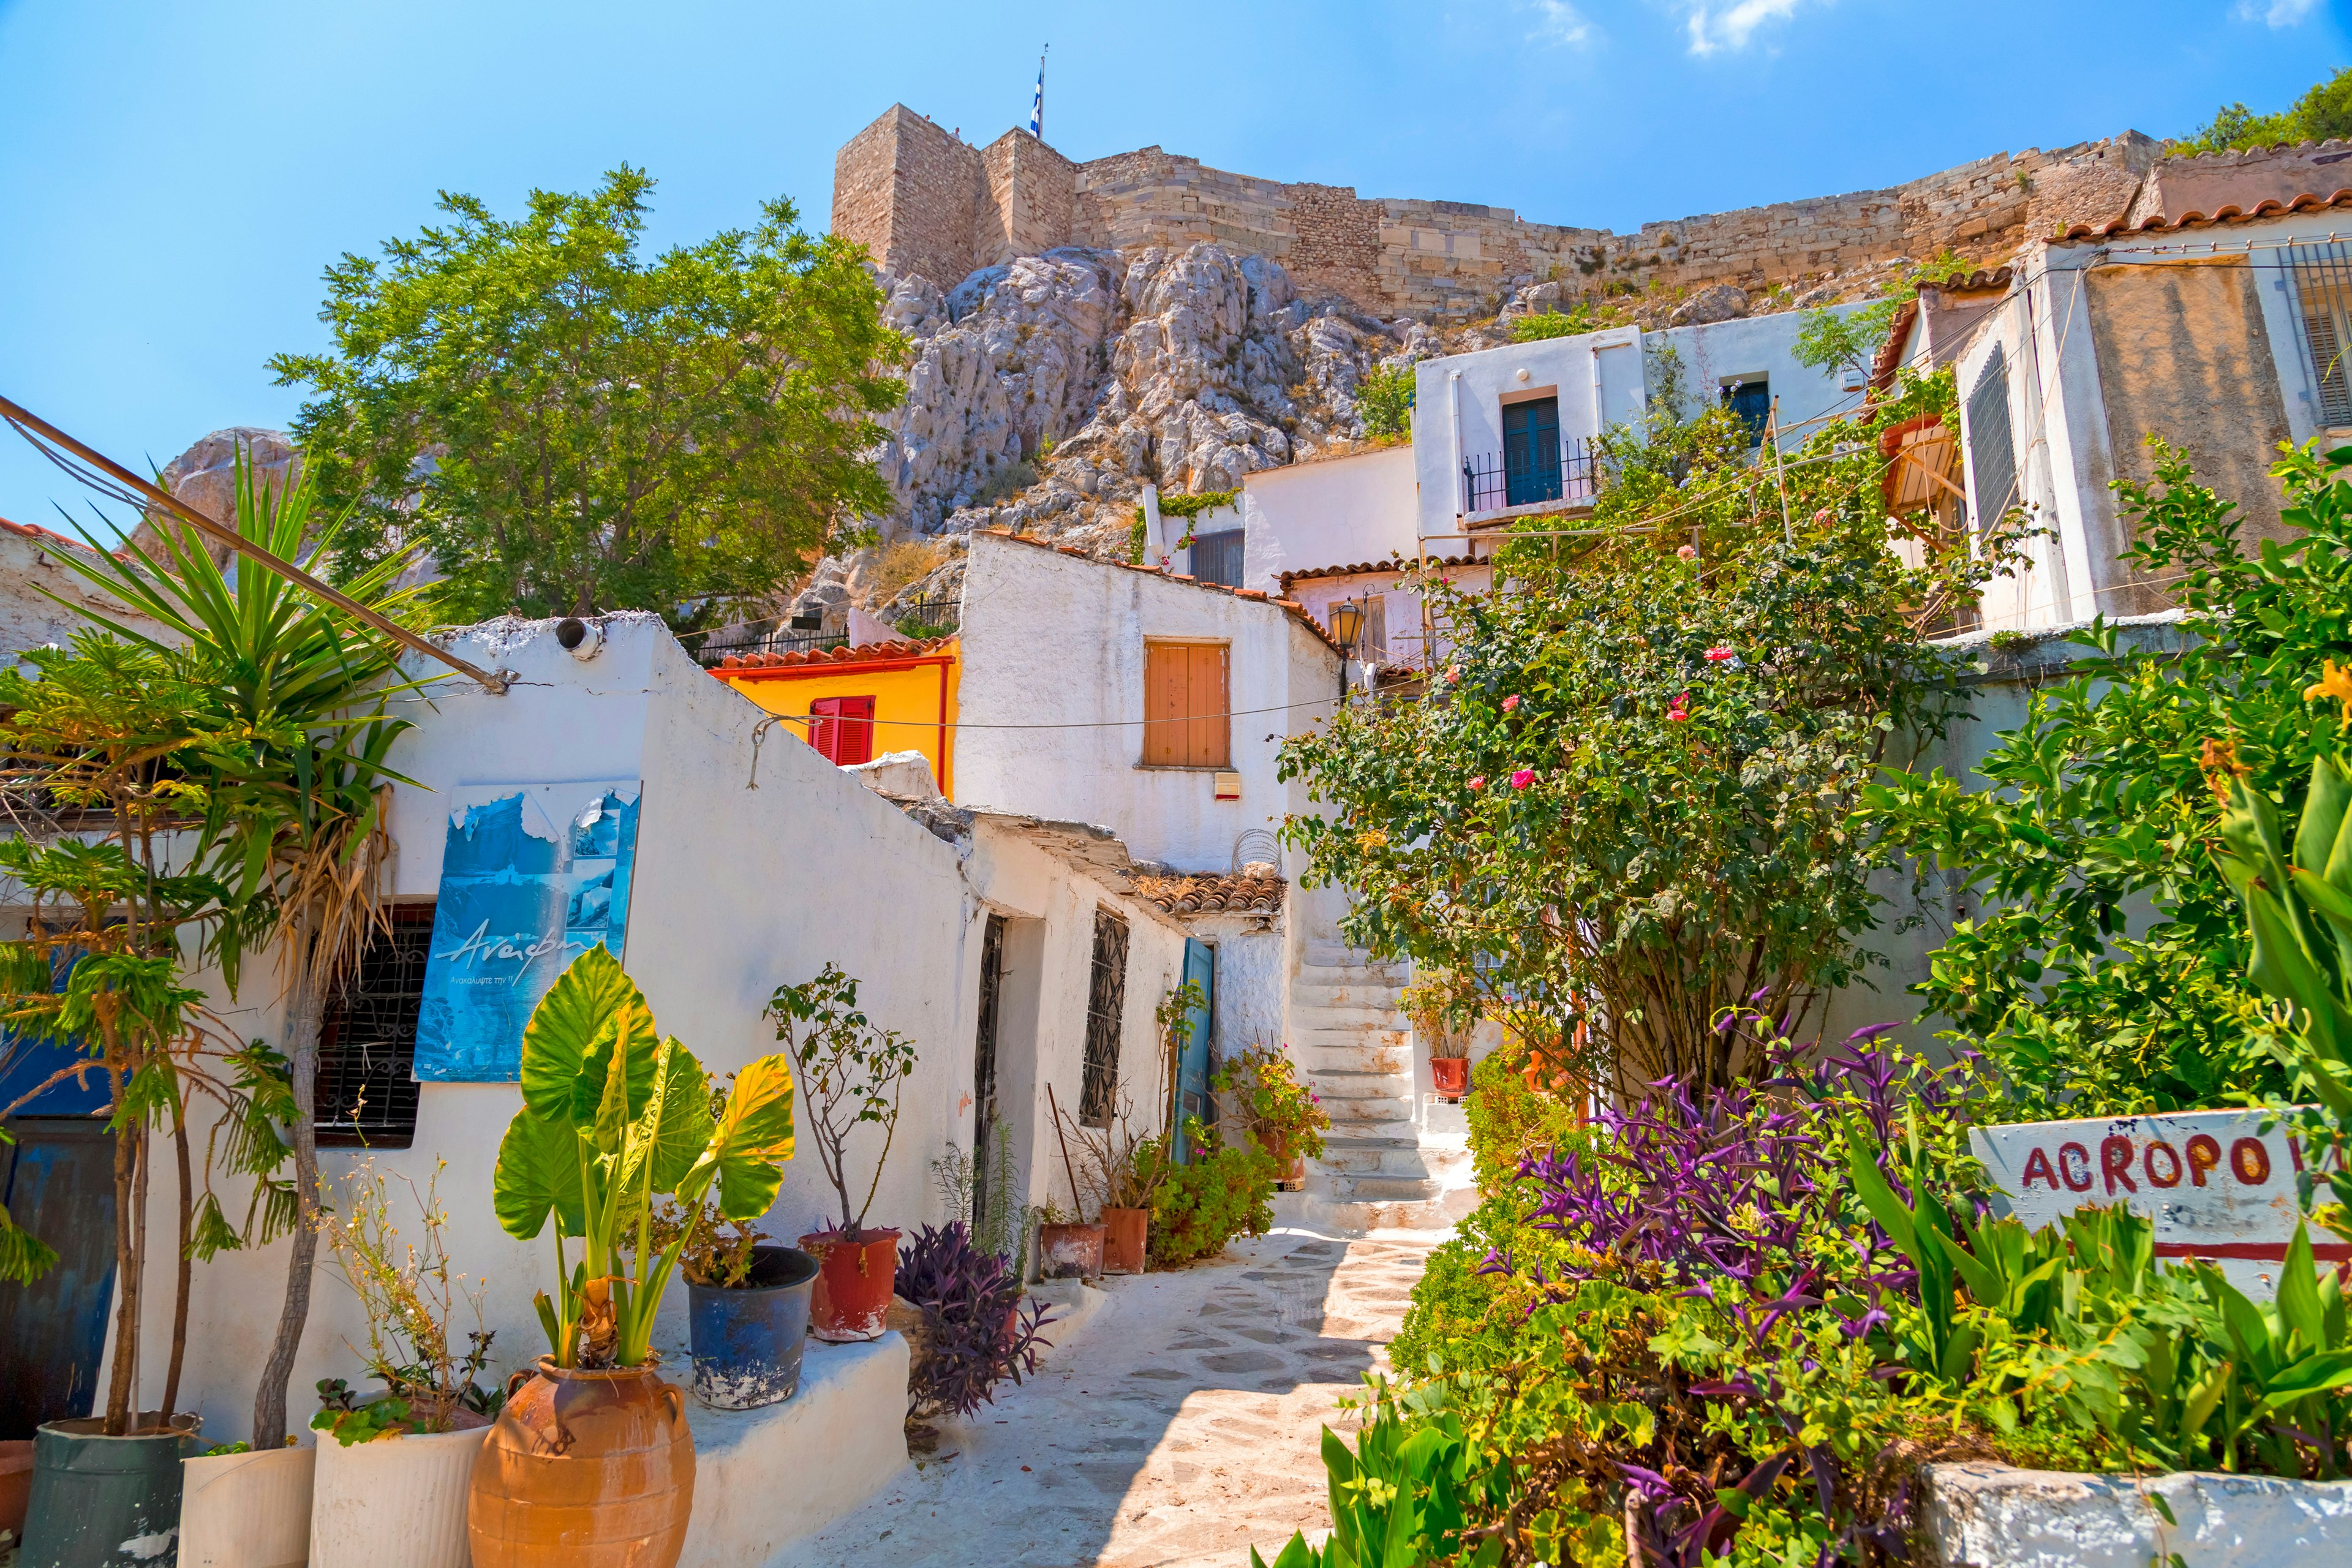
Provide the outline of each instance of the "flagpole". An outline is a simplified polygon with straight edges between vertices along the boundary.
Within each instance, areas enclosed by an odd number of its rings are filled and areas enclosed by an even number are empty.
[[[1044,81],[1046,56],[1050,49],[1049,43],[1041,47],[1040,64],[1033,109],[1031,130],[1033,136],[1043,143],[1043,133]]]

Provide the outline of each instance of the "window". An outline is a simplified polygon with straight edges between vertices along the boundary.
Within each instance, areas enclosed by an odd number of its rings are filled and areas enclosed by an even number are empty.
[[[1096,911],[1079,1118],[1081,1125],[1108,1129],[1116,1108],[1129,931],[1123,918],[1099,906]]]
[[[2306,365],[2319,402],[2314,412],[2318,424],[2328,428],[2352,426],[2352,375],[2347,375],[2347,354],[2352,353],[2352,252],[2340,243],[2290,247],[2287,259],[2293,278]]]
[[[1722,402],[1745,426],[1750,446],[1760,446],[1771,411],[1771,396],[1768,376],[1758,377],[1725,384],[1722,390]]]
[[[1997,343],[1967,401],[1968,461],[1971,495],[1979,528],[1990,528],[2006,514],[2015,501],[2015,468],[2004,353]]]
[[[1512,507],[1561,499],[1561,454],[1557,398],[1547,397],[1506,405],[1502,410],[1506,476],[1506,505]]]
[[[1234,587],[1243,586],[1244,531],[1236,529],[1194,537],[1190,556],[1192,574],[1202,582]]]
[[[415,1047],[435,905],[412,902],[389,906],[390,931],[375,931],[341,990],[329,999],[322,1023],[315,1086],[317,1141],[320,1147],[408,1148],[415,1135],[419,1089],[412,1076]]]
[[[1142,760],[1145,766],[1223,768],[1230,767],[1230,721],[1228,715],[1228,647],[1227,644],[1147,642],[1145,646],[1146,708]]]
[[[843,696],[814,699],[811,703],[810,743],[828,760],[840,766],[854,766],[871,761],[875,700],[872,696]]]

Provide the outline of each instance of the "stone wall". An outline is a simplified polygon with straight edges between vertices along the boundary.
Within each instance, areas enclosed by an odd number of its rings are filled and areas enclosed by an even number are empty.
[[[1076,165],[1024,131],[1008,131],[981,154],[985,188],[975,206],[973,267],[1003,265],[1020,256],[1034,256],[1068,241],[1073,231]]]
[[[1528,222],[1509,208],[1440,201],[1361,198],[1352,187],[1285,183],[1213,168],[1155,145],[1075,165],[1023,132],[1009,132],[982,154],[897,106],[845,148],[838,161],[835,229],[864,240],[884,264],[951,289],[968,270],[1069,243],[1124,250],[1211,242],[1277,260],[1309,291],[1335,293],[1373,314],[1460,320],[1492,313],[1514,287],[1555,279],[1590,293],[1688,289],[1723,281],[1754,289],[1905,257],[1924,259],[1948,248],[1989,262],[2066,224],[2121,219],[2149,186],[2158,145],[2137,132],[2049,152],[2002,153],[1893,187],[1649,223],[1631,234]],[[887,183],[870,174],[886,127],[898,172]],[[877,214],[876,193],[903,193],[908,210]],[[968,207],[948,195],[954,163],[970,184]]]
[[[927,276],[950,286],[972,269],[971,255],[981,179],[978,151],[902,105],[894,105],[836,153],[832,231],[865,246],[877,264],[895,273]]]

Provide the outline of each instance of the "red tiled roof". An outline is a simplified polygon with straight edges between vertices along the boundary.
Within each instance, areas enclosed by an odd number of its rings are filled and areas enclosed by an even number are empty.
[[[2266,199],[2245,210],[2235,205],[2224,205],[2210,215],[2191,211],[2174,220],[2155,215],[2134,226],[2119,219],[2103,226],[2077,224],[2057,237],[2061,242],[2176,232],[2192,228],[2257,222],[2301,213],[2352,208],[2352,187],[2346,187],[2325,196],[2308,192],[2284,201]]]
[[[1161,877],[1136,875],[1129,878],[1135,895],[1171,914],[1215,912],[1272,912],[1281,907],[1286,884],[1280,878],[1244,878],[1212,875]]]
[[[1280,582],[1286,593],[1295,582],[1339,576],[1403,572],[1423,564],[1421,561],[1391,559],[1378,562],[1331,565],[1281,574]],[[1479,556],[1431,556],[1425,564],[1447,568],[1491,564],[1489,558]]]
[[[1155,576],[1205,591],[1229,595],[1241,599],[1266,603],[1289,613],[1336,651],[1339,651],[1323,626],[1295,599],[1272,597],[1265,590],[1237,588],[1199,581],[1194,575],[1166,571],[1156,565],[1141,564],[1094,555],[1084,549],[1015,533],[1004,528],[990,528],[973,531],[981,534],[1119,569]]]
[[[713,672],[723,677],[727,672],[846,666],[920,657],[940,652],[955,638],[951,635],[920,641],[904,639],[827,648],[727,656]]]
[[[65,545],[87,552],[90,549],[87,543],[37,525],[25,525],[0,518],[0,529],[15,534]]]

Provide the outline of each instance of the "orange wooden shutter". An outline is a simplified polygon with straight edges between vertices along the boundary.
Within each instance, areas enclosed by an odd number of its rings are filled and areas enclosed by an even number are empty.
[[[1228,650],[1225,645],[1146,643],[1146,721],[1142,759],[1146,765],[1212,767],[1229,766],[1230,744],[1227,691]]]

